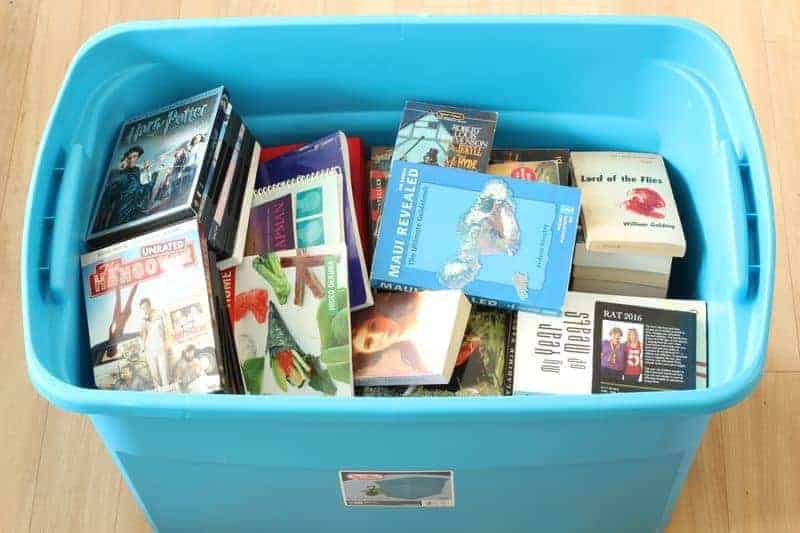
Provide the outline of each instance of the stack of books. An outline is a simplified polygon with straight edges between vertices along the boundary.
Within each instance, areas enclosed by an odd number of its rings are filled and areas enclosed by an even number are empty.
[[[571,152],[575,185],[582,191],[582,227],[578,234],[574,256],[571,289],[581,291],[620,295],[664,298],[667,294],[672,260],[685,254],[686,244],[679,214],[663,159],[658,154],[619,152]]]

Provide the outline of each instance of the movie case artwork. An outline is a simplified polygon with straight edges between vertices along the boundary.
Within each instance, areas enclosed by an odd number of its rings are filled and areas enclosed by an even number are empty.
[[[221,391],[219,360],[207,282],[208,271],[196,221],[189,221],[84,255],[81,259],[87,320],[95,382],[99,389],[204,393]]]
[[[218,115],[224,116],[221,104],[224,94],[223,86],[204,93],[130,119],[122,125],[92,218],[87,239],[92,244],[105,244],[118,236],[122,238],[159,225],[159,220],[169,224],[189,214],[198,207],[203,193],[202,169]]]

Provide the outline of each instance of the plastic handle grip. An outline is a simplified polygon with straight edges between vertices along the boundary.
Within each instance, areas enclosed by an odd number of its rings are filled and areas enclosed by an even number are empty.
[[[79,260],[76,256],[77,244],[77,235],[75,227],[75,220],[87,206],[80,204],[82,195],[78,194],[78,188],[83,174],[86,161],[85,153],[82,144],[73,144],[68,154],[54,213],[52,239],[50,257],[50,293],[57,298],[61,298],[68,286],[74,286],[75,276]]]

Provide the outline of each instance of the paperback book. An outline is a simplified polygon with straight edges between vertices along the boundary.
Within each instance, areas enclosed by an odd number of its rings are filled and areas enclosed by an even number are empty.
[[[344,133],[337,131],[298,149],[267,161],[260,165],[256,184],[257,188],[267,187],[286,181],[302,177],[307,177],[332,170],[342,175],[342,199],[345,242],[347,246],[347,256],[350,298],[350,304],[354,310],[369,306],[373,303],[363,248],[357,220],[355,203],[351,180],[351,170],[348,144]]]
[[[451,106],[409,101],[405,105],[394,148],[393,161],[401,161],[431,165],[461,168],[467,170],[485,172],[488,165],[498,117],[498,113]]]
[[[563,317],[549,317],[531,313],[518,313],[516,327],[514,385],[515,394],[537,393],[552,394],[581,394],[706,388],[708,381],[706,343],[706,306],[704,301],[631,297],[569,292],[566,299]]]
[[[225,386],[230,375],[225,363],[227,357],[219,337],[211,287],[211,277],[214,271],[204,248],[204,240],[195,221],[187,221],[80,256],[87,320],[95,382],[99,389],[134,390],[204,393],[219,392],[230,389]]]
[[[449,382],[456,364],[471,305],[461,291],[454,290],[440,291],[398,292],[375,292],[375,306],[354,313],[352,319],[352,346],[355,383],[359,385],[388,385],[445,384]]]
[[[195,215],[199,212],[209,175],[208,168],[212,160],[209,144],[215,145],[216,138],[229,113],[224,89],[220,87],[129,119],[122,125],[90,224],[87,240],[91,246],[101,246],[146,232]]]
[[[531,181],[539,181],[556,185],[570,186],[572,184],[571,177],[570,152],[566,150],[556,149],[524,149],[520,150],[492,150],[490,164],[488,168],[488,173],[496,175],[504,176]]]
[[[513,313],[487,307],[473,306],[470,313],[465,333],[461,343],[452,376],[448,384],[444,385],[384,386],[365,386],[356,389],[356,394],[363,396],[496,396],[512,394],[513,376],[513,351],[508,349],[510,328]]]
[[[344,244],[337,244],[248,256],[227,279],[229,301],[238,356],[249,394],[352,396],[353,390],[350,339],[350,312],[348,303],[346,250]]]
[[[379,223],[384,201],[386,188],[388,181],[393,149],[387,146],[376,146],[371,148],[371,155],[369,167],[369,210],[370,232],[373,250],[377,240]]]
[[[686,245],[681,222],[664,162],[659,154],[620,152],[571,152],[576,184],[583,193],[582,212],[586,249],[592,252],[608,252],[679,257],[685,255]]]
[[[575,188],[523,181],[476,173],[465,174],[463,170],[395,161],[393,165],[372,272],[373,285],[380,289],[424,290],[461,289],[474,303],[555,314],[560,314],[569,279],[580,201],[580,191]]]

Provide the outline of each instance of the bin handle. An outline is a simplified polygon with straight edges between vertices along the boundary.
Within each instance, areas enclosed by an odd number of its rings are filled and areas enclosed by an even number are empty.
[[[52,242],[50,246],[49,287],[51,293],[56,299],[61,299],[68,287],[73,286],[78,265],[78,261],[71,249],[77,236],[75,228],[75,219],[81,214],[85,207],[81,204],[83,195],[78,194],[78,189],[87,159],[83,146],[79,144],[72,144],[67,157],[61,182],[57,195],[56,206],[50,221],[53,227],[52,232]]]
[[[738,247],[739,251],[738,265],[742,265],[745,271],[742,290],[748,299],[753,298],[759,288],[761,263],[758,224],[758,214],[755,203],[750,164],[746,157],[740,159],[737,155],[733,144],[730,140],[726,140],[721,143],[727,171],[735,188],[732,196],[734,219],[733,217],[734,230],[737,237],[742,239],[741,246]]]

